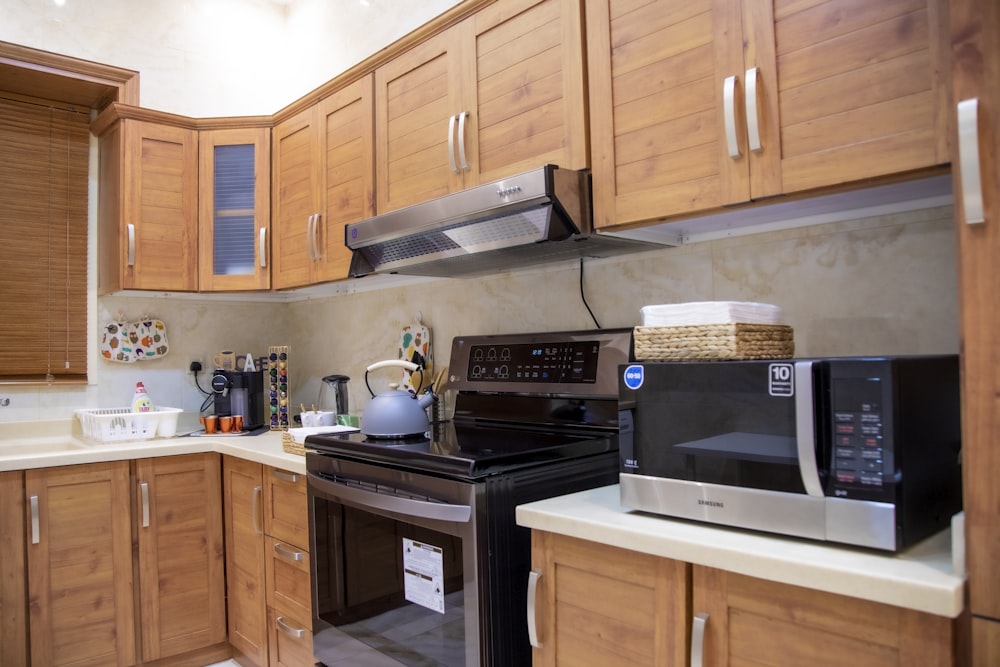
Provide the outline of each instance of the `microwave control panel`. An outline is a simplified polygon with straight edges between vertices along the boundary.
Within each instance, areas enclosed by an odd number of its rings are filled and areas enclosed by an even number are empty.
[[[864,489],[877,493],[886,485],[892,483],[894,467],[891,441],[886,438],[886,416],[883,411],[883,382],[881,377],[838,378],[833,380],[831,388],[832,412],[830,425],[832,442],[830,477],[836,495],[849,495],[849,489]]]

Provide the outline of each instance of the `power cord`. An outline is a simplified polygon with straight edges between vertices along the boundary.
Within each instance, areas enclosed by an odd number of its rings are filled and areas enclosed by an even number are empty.
[[[581,298],[582,301],[590,315],[597,329],[601,329],[602,328],[587,301],[584,289],[584,261],[582,257],[580,259],[579,282],[579,286]]]

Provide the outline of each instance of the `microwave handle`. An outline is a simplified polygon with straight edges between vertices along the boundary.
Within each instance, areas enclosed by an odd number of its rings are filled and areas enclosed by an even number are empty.
[[[411,516],[440,521],[468,523],[471,517],[471,507],[467,505],[459,505],[425,501],[401,497],[354,487],[310,473],[309,480],[317,488],[324,493],[341,502],[347,501],[356,506],[380,509]]]
[[[795,397],[797,453],[800,473],[806,492],[809,496],[821,497],[825,495],[821,484],[818,470],[814,411],[813,370],[814,361],[797,361],[795,365]]]

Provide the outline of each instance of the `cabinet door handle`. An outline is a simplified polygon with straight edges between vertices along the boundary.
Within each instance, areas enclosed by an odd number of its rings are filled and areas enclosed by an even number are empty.
[[[723,91],[723,100],[726,142],[727,142],[727,150],[729,157],[736,159],[741,157],[741,155],[737,141],[736,121],[735,112],[735,99],[736,75],[731,75],[724,80]]]
[[[314,259],[319,261],[323,256],[318,236],[318,230],[322,220],[322,213],[315,213],[312,232],[312,242],[314,253]]]
[[[149,499],[148,482],[140,482],[139,487],[141,496],[142,510],[142,522],[141,527],[145,528],[149,528]]]
[[[758,103],[757,88],[758,84],[759,68],[753,67],[746,70],[745,75],[745,110],[747,123],[748,139],[748,150],[752,152],[762,151],[762,147],[760,138],[758,116]]]
[[[305,555],[301,552],[289,550],[279,543],[275,543],[273,548],[275,553],[279,556],[287,560],[296,561],[302,561]]]
[[[455,145],[455,128],[457,120],[457,115],[453,115],[449,118],[448,137],[448,153],[450,168],[453,173],[459,173],[459,171],[456,160]]]
[[[690,667],[702,667],[704,655],[704,637],[707,623],[710,615],[706,613],[699,613],[693,617],[691,636],[691,644]]]
[[[267,268],[266,243],[266,236],[267,228],[261,228],[259,232],[258,248],[259,262],[259,268]]]
[[[295,638],[301,638],[305,636],[305,629],[293,628],[285,623],[283,617],[276,617],[276,626],[285,633]]]
[[[980,158],[979,151],[978,98],[962,100],[957,106],[959,163],[963,206],[966,224],[980,224],[985,222]]]
[[[541,571],[533,569],[529,572],[527,594],[527,626],[530,645],[535,648],[542,648],[542,644],[538,639],[536,609],[536,600],[538,583],[542,576]]]
[[[313,247],[313,229],[315,218],[315,214],[311,214],[307,221],[306,239],[307,245],[307,255],[310,260],[315,260],[315,255]]]
[[[274,478],[292,483],[297,483],[299,480],[299,475],[285,472],[278,470],[272,470],[272,475]]]
[[[29,499],[31,518],[31,544],[38,544],[40,540],[39,515],[39,503],[37,495],[32,495]]]
[[[459,114],[458,133],[458,145],[459,167],[459,171],[465,171],[469,169],[469,165],[466,158],[465,141],[465,128],[466,120],[469,115],[469,111],[464,111]]]
[[[260,515],[261,509],[260,502],[262,491],[262,487],[256,486],[253,491],[252,503],[253,525],[254,532],[259,535],[264,533],[261,527]]]
[[[127,226],[127,234],[128,246],[127,250],[128,254],[127,262],[127,266],[135,266],[135,229],[134,224],[130,223]]]

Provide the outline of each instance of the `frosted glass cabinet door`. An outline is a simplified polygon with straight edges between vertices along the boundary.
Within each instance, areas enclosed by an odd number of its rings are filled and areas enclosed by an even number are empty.
[[[265,128],[203,130],[199,137],[199,273],[201,290],[208,291],[264,290],[270,288],[269,187],[269,129]]]

